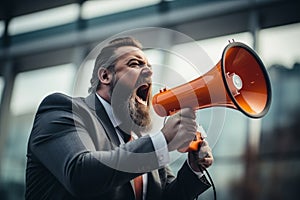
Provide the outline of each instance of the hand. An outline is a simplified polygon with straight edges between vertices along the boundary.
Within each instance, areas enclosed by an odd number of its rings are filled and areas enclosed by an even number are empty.
[[[188,156],[190,165],[194,171],[201,171],[202,173],[203,169],[201,168],[206,168],[210,167],[213,163],[214,159],[212,153],[212,151],[207,141],[203,140],[203,142],[199,150],[197,151],[189,152]]]
[[[175,114],[168,118],[168,119],[161,131],[164,135],[167,142],[169,151],[173,151],[174,150],[183,148],[187,148],[192,140],[194,139],[196,132],[197,128],[197,124],[195,120],[196,116],[195,112],[193,109],[189,108],[184,108]]]

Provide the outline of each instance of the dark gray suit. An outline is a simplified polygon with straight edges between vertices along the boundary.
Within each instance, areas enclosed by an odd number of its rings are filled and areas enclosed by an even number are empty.
[[[71,98],[65,95],[56,93],[45,98],[38,109],[28,144],[26,178],[26,199],[51,199],[55,200],[64,199],[86,199],[109,200],[134,200],[134,193],[131,185],[130,180],[139,175],[144,170],[148,171],[147,200],[176,199],[193,199],[211,186],[204,177],[199,180],[197,176],[191,171],[186,162],[182,167],[175,178],[168,167],[158,169],[158,164],[151,138],[147,136],[137,140],[120,145],[117,135],[114,128],[109,119],[105,110],[95,94],[91,94],[86,98]],[[137,167],[135,173],[128,171],[122,169],[122,166],[128,164],[132,159]],[[144,153],[145,157],[132,157],[133,154],[127,152],[140,153]]]

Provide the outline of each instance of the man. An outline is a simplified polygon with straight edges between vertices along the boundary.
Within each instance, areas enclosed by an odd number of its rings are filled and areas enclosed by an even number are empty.
[[[195,114],[192,109],[183,109],[169,118],[159,133],[149,134],[144,134],[151,126],[151,121],[149,113],[151,90],[151,82],[152,70],[139,42],[129,37],[114,39],[105,47],[101,51],[96,60],[91,81],[90,95],[85,98],[72,98],[62,94],[52,94],[45,98],[38,109],[28,144],[26,179],[26,199],[51,199],[55,200],[66,199],[128,200],[135,199],[153,200],[166,199],[193,199],[210,187],[199,166],[208,167],[212,164],[213,158],[208,144],[204,142],[199,152],[189,153],[188,159],[179,171],[176,178],[167,165],[170,161],[168,151],[186,149],[195,136],[196,129]],[[199,158],[198,153],[205,154],[206,158]]]

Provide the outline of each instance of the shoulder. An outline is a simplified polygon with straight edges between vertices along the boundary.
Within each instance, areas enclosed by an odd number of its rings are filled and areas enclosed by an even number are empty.
[[[51,126],[52,128],[54,127],[56,131],[59,126],[64,127],[61,125],[68,125],[66,124],[72,125],[76,122],[76,123],[81,124],[82,121],[82,117],[79,117],[83,114],[78,112],[78,105],[76,105],[79,100],[82,101],[79,97],[74,98],[64,94],[60,93],[54,93],[49,95],[44,98],[39,106],[35,116],[34,124],[34,128],[36,126],[40,126],[47,127],[49,130],[50,128],[51,127],[46,125],[51,125],[55,124],[57,126]]]
[[[49,95],[44,98],[41,104],[41,105],[44,104],[48,104],[63,103],[67,103],[72,101],[72,98],[69,96],[65,94],[61,93],[53,93]]]
[[[59,112],[60,114],[63,113],[72,113],[72,115],[82,115],[86,113],[90,113],[90,109],[89,109],[88,105],[83,97],[72,97],[65,94],[59,93],[54,93],[45,97],[40,104],[37,111],[37,115],[43,114],[46,113],[55,113]]]
[[[60,93],[54,93],[45,97],[40,104],[38,108],[38,113],[43,112],[47,112],[47,111],[55,109],[56,110],[71,110],[72,108],[73,103],[73,98],[67,95]]]

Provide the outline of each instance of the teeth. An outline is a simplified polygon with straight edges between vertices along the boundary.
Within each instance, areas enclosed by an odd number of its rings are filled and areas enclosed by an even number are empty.
[[[136,96],[136,100],[140,103],[146,106],[147,106],[147,102],[140,98],[141,97]]]
[[[135,98],[137,102],[145,106],[149,105],[148,104],[149,86],[148,84],[144,84],[140,86],[135,90]]]

